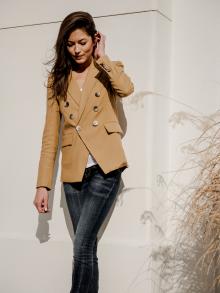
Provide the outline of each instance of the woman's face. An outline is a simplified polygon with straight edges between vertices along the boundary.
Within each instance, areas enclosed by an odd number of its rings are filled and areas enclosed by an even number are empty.
[[[87,32],[82,29],[76,29],[70,33],[67,43],[67,49],[68,51],[71,55],[76,63],[80,64],[84,63],[89,60],[93,52],[94,43],[91,36],[86,33]]]

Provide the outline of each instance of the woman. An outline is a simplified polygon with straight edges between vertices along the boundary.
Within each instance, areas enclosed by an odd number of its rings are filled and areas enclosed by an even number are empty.
[[[105,53],[105,36],[96,30],[93,18],[90,14],[82,11],[78,11],[68,15],[61,24],[55,47],[56,51],[53,67],[48,78],[47,107],[38,172],[34,203],[39,213],[48,212],[48,191],[52,189],[52,181],[55,161],[58,145],[61,116],[64,117],[61,146],[62,155],[61,168],[61,181],[63,185],[65,196],[75,235],[74,242],[73,264],[71,293],[97,293],[99,286],[99,276],[97,252],[97,234],[115,199],[118,191],[123,170],[129,166],[122,146],[121,137],[123,133],[118,120],[117,99],[127,96],[134,91],[134,85],[124,70],[124,64],[120,61],[112,61]]]

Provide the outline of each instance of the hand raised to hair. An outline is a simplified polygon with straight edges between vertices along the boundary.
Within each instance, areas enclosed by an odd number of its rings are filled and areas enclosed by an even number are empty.
[[[105,44],[106,36],[100,32],[98,31],[95,35],[95,40],[96,44],[93,55],[94,55],[94,58],[97,59],[102,56],[105,55]]]

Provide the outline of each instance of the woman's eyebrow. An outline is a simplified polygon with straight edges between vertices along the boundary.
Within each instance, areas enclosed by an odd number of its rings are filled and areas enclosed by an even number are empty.
[[[83,38],[78,41],[86,40],[87,39]],[[68,41],[68,42],[73,43],[73,41],[69,40]]]

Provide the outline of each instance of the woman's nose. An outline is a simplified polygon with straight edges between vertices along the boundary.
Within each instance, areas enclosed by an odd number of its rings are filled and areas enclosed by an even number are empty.
[[[79,53],[80,51],[80,47],[76,45],[75,50],[76,53]]]

